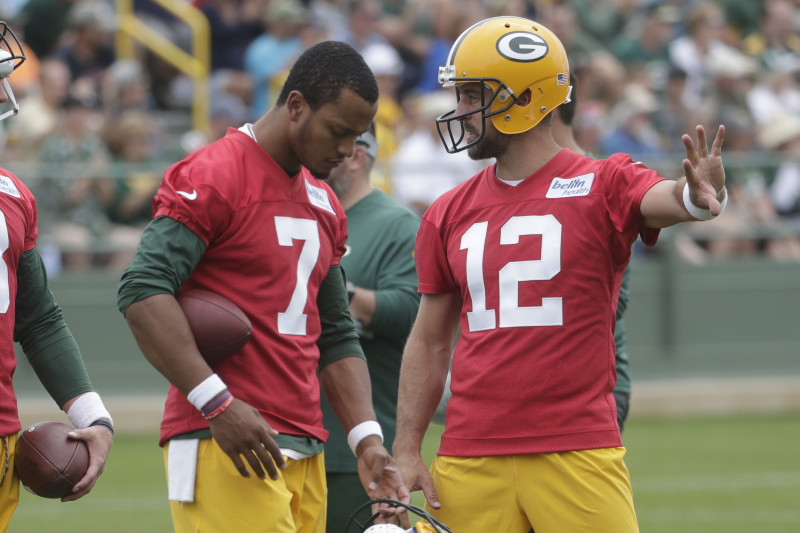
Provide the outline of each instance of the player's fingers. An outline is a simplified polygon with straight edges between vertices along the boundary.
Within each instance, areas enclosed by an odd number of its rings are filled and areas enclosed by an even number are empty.
[[[698,153],[700,158],[704,158],[708,156],[708,148],[706,134],[703,126],[699,125],[696,127],[697,139],[697,147]]]
[[[97,465],[90,463],[84,476],[73,487],[73,494],[81,493],[88,488],[85,492],[88,492],[94,485],[102,472],[102,468]]]
[[[684,159],[682,163],[685,177],[686,177],[687,181],[690,185],[697,185],[697,180],[695,172],[695,167],[688,159]]]
[[[427,479],[422,480],[421,484],[423,493],[429,505],[435,509],[439,509],[441,506],[438,496],[433,484],[432,478],[428,477]]]
[[[387,457],[377,457],[370,466],[369,484],[368,485],[369,490],[374,490],[377,488],[382,476],[383,476],[384,469],[387,463]]]
[[[270,479],[277,480],[279,476],[278,472],[278,468],[285,469],[285,462],[282,454],[279,449],[275,450],[267,450],[264,444],[261,444],[254,452],[260,462],[266,469]]]
[[[694,165],[698,164],[699,160],[698,156],[693,139],[687,134],[682,135],[682,140],[686,153],[687,159]]]
[[[250,471],[246,467],[239,454],[237,453],[231,453],[225,452],[231,459],[235,467],[241,476],[247,478],[251,477]]]
[[[724,125],[720,125],[718,129],[717,133],[712,146],[712,156],[721,156],[722,145],[723,145],[725,134],[725,129]]]
[[[272,473],[276,471],[271,459],[267,455],[266,460],[260,456],[256,450],[250,450],[242,454],[253,471],[259,479],[265,479],[267,475],[264,469],[264,466],[270,473],[270,477],[275,480],[277,475]]]
[[[403,508],[403,512],[399,514],[399,518],[400,524],[403,529],[409,529],[411,526],[409,516],[406,510],[404,509]]]

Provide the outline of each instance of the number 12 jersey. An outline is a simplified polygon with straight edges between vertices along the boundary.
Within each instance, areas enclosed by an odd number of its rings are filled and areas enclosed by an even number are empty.
[[[421,294],[460,293],[463,300],[460,335],[453,357],[452,396],[447,407],[447,422],[439,454],[456,456],[513,455],[621,446],[612,391],[616,380],[613,333],[617,298],[623,273],[630,259],[632,245],[639,234],[646,245],[654,245],[659,231],[646,227],[639,207],[646,190],[665,178],[620,153],[602,161],[582,156],[565,149],[530,177],[512,186],[496,178],[494,164],[439,198],[424,215],[417,238],[415,254]]]

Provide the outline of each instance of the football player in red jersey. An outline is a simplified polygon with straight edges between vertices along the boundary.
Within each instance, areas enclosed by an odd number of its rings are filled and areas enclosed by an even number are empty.
[[[640,235],[645,244],[654,245],[661,227],[719,215],[727,197],[720,154],[725,130],[720,127],[709,153],[704,129],[698,126],[696,143],[688,134],[683,137],[687,157],[683,163],[685,177],[673,182],[620,153],[599,161],[560,147],[551,136],[549,114],[569,98],[569,66],[563,45],[546,27],[521,17],[497,17],[474,24],[457,39],[438,77],[443,85],[457,88],[456,109],[438,118],[443,143],[450,152],[466,149],[474,159],[496,158],[496,163],[440,197],[425,213],[417,238],[415,256],[422,299],[418,315],[403,354],[394,455],[411,490],[423,490],[430,513],[456,531],[561,532],[638,531],[614,399],[615,367],[613,330],[618,293],[634,240]],[[452,357],[451,392],[440,449],[429,470],[419,456],[423,436],[441,396]]]
[[[409,500],[408,488],[385,447],[372,405],[368,369],[349,310],[347,293],[340,263],[347,237],[345,211],[323,179],[354,150],[355,139],[369,128],[376,111],[378,93],[375,79],[359,54],[345,43],[327,41],[308,48],[293,66],[274,107],[253,123],[229,130],[226,136],[168,168],[153,204],[154,218],[144,231],[137,253],[121,280],[117,301],[146,359],[171,382],[161,427],[174,527],[178,532],[324,532],[326,489],[322,449],[328,433],[323,426],[320,405],[320,385],[348,436],[348,443],[358,459],[359,476],[369,496]],[[212,290],[230,299],[248,315],[253,327],[251,340],[240,352],[211,369],[201,356],[174,295],[181,287]]]
[[[0,531],[6,531],[19,499],[19,479],[14,467],[14,450],[21,427],[12,379],[16,368],[15,341],[19,343],[45,389],[67,415],[75,430],[69,437],[85,441],[89,448],[90,464],[86,474],[62,501],[75,500],[89,493],[103,471],[113,441],[113,422],[99,395],[93,390],[78,347],[49,288],[45,267],[36,245],[38,234],[37,213],[35,199],[27,187],[7,169],[0,169],[0,284],[0,425],[0,457],[5,459],[0,465]],[[8,108],[0,115],[0,121],[16,114],[19,110],[7,78],[25,61],[25,54],[17,37],[4,21],[0,22],[0,103]]]

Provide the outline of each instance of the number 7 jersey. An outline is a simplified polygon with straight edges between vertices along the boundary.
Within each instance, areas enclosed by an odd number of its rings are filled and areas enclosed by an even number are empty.
[[[154,200],[154,217],[167,216],[185,225],[207,244],[206,251],[183,286],[214,291],[230,299],[246,313],[253,326],[252,338],[241,351],[215,368],[234,396],[254,407],[281,433],[327,439],[328,432],[323,428],[317,374],[320,353],[316,343],[322,330],[317,299],[322,282],[344,253],[347,236],[345,213],[332,191],[304,168],[292,178],[249,136],[242,131],[230,130],[225,137],[170,167]],[[209,426],[199,413],[175,387],[171,385],[167,398],[161,440]]]
[[[613,333],[617,298],[623,273],[630,259],[631,247],[639,234],[647,245],[654,245],[659,231],[645,227],[639,204],[648,189],[663,179],[655,172],[619,153],[604,161],[581,156],[565,149],[538,171],[514,187],[496,179],[494,164],[439,198],[424,215],[417,238],[415,255],[421,294],[458,293],[462,296],[461,331],[453,357],[452,396],[447,407],[446,426],[439,454],[457,456],[513,455],[621,446],[612,391],[616,380]]]

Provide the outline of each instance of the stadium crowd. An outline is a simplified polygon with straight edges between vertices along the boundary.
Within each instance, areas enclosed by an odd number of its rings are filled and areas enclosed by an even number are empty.
[[[167,166],[194,150],[225,135],[226,128],[257,119],[272,105],[294,59],[312,44],[328,39],[348,42],[362,54],[377,78],[381,94],[376,122],[380,147],[372,183],[420,213],[440,194],[484,167],[463,153],[446,155],[432,119],[453,108],[453,96],[439,89],[437,74],[459,32],[474,22],[494,15],[519,15],[542,22],[563,40],[576,76],[579,106],[574,125],[577,142],[597,157],[625,151],[665,175],[681,176],[681,168],[673,168],[681,134],[702,123],[710,132],[725,123],[730,205],[724,215],[681,241],[685,258],[701,262],[708,258],[763,253],[781,261],[800,259],[800,0],[191,0],[207,19],[211,28],[210,126],[206,132],[192,131],[192,80],[141,45],[133,58],[116,58],[117,6],[109,0],[16,0],[0,3],[0,18],[19,30],[29,58],[10,81],[24,111],[2,131],[3,162],[27,182],[39,200],[42,243],[55,246],[52,261],[69,269],[125,266],[150,215],[150,201]],[[134,11],[150,30],[184,50],[191,51],[192,34],[153,0],[134,0]]]

